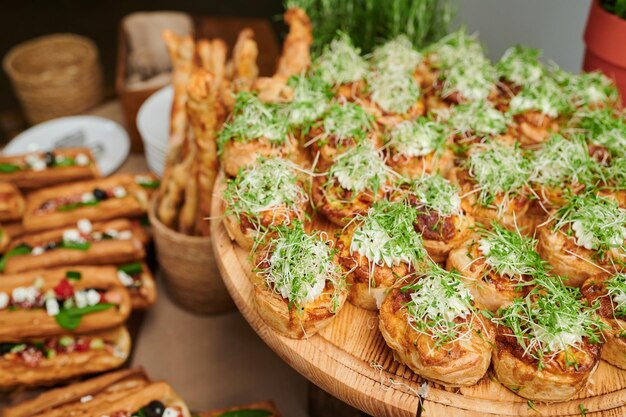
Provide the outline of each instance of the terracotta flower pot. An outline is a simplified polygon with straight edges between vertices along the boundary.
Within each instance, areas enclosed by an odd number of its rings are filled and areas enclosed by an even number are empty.
[[[583,70],[588,71],[599,70],[616,81],[622,98],[622,105],[626,104],[626,20],[610,13],[603,9],[599,0],[592,0],[590,11],[584,36],[586,47]]]

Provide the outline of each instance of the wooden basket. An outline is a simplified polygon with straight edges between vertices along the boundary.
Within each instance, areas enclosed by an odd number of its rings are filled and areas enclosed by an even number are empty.
[[[97,47],[92,41],[82,36],[71,34],[57,34],[37,38],[20,44],[11,49],[4,58],[3,66],[11,81],[29,122],[34,124],[57,117],[81,113],[99,103],[103,96],[102,70],[99,60]]]
[[[224,313],[234,310],[235,306],[223,282],[215,259],[210,237],[203,237],[189,236],[175,231],[167,227],[157,218],[156,211],[158,195],[155,195],[150,204],[149,217],[153,230],[157,259],[160,266],[169,295],[176,303],[185,309],[194,313],[207,315]]]

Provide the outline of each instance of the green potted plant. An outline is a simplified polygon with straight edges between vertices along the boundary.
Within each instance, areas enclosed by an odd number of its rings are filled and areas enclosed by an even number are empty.
[[[586,47],[583,69],[587,71],[600,70],[616,81],[622,97],[622,104],[626,104],[626,0],[592,0],[590,11],[584,36]]]

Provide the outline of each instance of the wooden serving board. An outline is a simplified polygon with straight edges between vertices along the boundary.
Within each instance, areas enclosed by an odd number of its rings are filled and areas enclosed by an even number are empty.
[[[248,322],[264,341],[287,363],[315,384],[341,400],[369,414],[379,417],[428,417],[568,416],[607,417],[626,416],[626,372],[602,361],[586,390],[573,400],[559,403],[530,403],[508,390],[496,380],[492,370],[475,386],[464,388],[448,388],[426,381],[395,360],[378,329],[378,314],[355,307],[347,302],[329,327],[306,340],[294,340],[279,335],[264,323],[256,311],[253,299],[253,287],[250,280],[252,275],[249,254],[231,241],[222,223],[222,208],[221,193],[224,188],[223,172],[218,178],[213,201],[211,227],[215,256],[224,281],[233,299]],[[331,231],[332,227],[324,219],[314,218],[314,228]]]

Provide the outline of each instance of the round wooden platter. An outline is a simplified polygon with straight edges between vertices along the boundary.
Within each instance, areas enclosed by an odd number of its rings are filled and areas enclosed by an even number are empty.
[[[222,207],[221,194],[224,187],[224,177],[221,173],[217,180],[213,201],[211,227],[213,247],[219,268],[226,285],[239,310],[257,333],[282,359],[312,382],[341,400],[369,414],[379,417],[427,417],[565,416],[610,417],[626,416],[626,372],[602,361],[587,388],[577,398],[561,403],[532,403],[514,394],[497,381],[492,370],[475,386],[463,388],[449,388],[426,381],[395,360],[378,329],[378,314],[355,307],[347,302],[332,323],[318,334],[303,340],[294,340],[279,335],[264,323],[256,311],[253,296],[253,287],[250,280],[252,274],[249,254],[230,239],[222,223]],[[336,231],[322,219],[314,218],[314,228],[329,231],[329,237]]]

